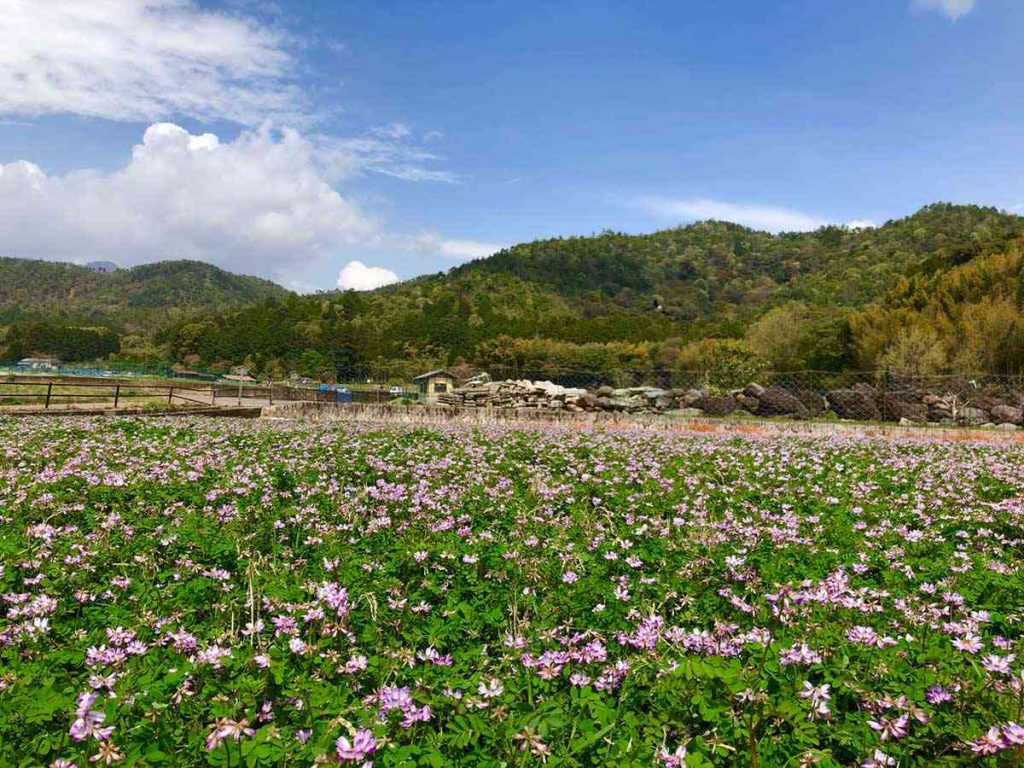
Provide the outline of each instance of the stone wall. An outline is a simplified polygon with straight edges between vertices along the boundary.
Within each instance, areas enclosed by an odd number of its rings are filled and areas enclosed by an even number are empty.
[[[850,387],[819,391],[810,387],[750,384],[743,388],[715,394],[706,389],[664,389],[648,387],[582,389],[565,387],[545,381],[508,380],[472,384],[438,397],[440,404],[460,409],[535,410],[576,413],[665,414],[680,417],[725,416],[736,413],[762,417],[785,417],[800,419],[827,417],[861,421],[972,426],[991,425],[1010,429],[1024,425],[1024,392],[1004,392],[998,395],[974,391],[962,382],[948,392],[909,386],[888,389],[861,382]]]

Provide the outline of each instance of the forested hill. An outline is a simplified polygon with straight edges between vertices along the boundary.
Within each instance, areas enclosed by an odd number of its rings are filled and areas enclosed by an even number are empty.
[[[169,328],[158,337],[173,358],[202,365],[247,360],[254,368],[285,370],[297,367],[312,375],[378,363],[407,365],[410,370],[464,360],[483,366],[535,367],[540,364],[595,370],[612,366],[692,365],[705,352],[691,349],[703,339],[733,339],[743,355],[752,351],[773,366],[831,368],[874,364],[894,339],[875,340],[867,353],[856,355],[859,342],[851,318],[882,310],[880,303],[901,280],[938,275],[985,257],[1010,252],[1024,234],[1024,219],[990,208],[937,204],[877,228],[826,227],[814,232],[773,235],[722,222],[704,222],[639,237],[615,233],[525,243],[442,274],[424,277],[363,294],[333,292],[304,297],[273,298],[243,310],[189,319]]]
[[[813,232],[772,235],[725,222],[707,221],[647,235],[613,233],[538,241],[516,246],[441,274],[421,277],[367,293],[329,292],[303,297],[262,279],[234,275],[201,262],[164,262],[107,273],[67,264],[0,258],[0,346],[0,357],[47,351],[48,339],[65,339],[58,351],[63,358],[76,349],[105,349],[128,362],[181,362],[191,366],[223,367],[244,362],[255,370],[282,375],[295,370],[319,378],[352,371],[406,369],[403,373],[464,361],[483,367],[532,370],[703,366],[709,359],[750,360],[777,368],[864,368],[907,360],[930,360],[937,369],[971,365],[1010,371],[1024,366],[1017,333],[1024,314],[1024,289],[1006,288],[1020,284],[1019,244],[1024,236],[1024,218],[990,208],[937,204],[876,228],[825,227]],[[120,337],[97,336],[95,345],[85,345],[68,329],[99,326],[115,330]]]
[[[473,273],[508,274],[586,303],[587,297],[631,309],[646,308],[652,296],[658,296],[666,309],[687,320],[709,315],[715,324],[735,314],[757,313],[766,303],[788,299],[855,306],[872,300],[898,276],[911,269],[933,270],[1001,250],[1024,232],[1024,219],[990,208],[937,204],[925,207],[912,216],[872,228],[824,227],[814,232],[773,235],[726,222],[708,221],[646,235],[603,234],[595,237],[558,238],[518,245],[453,271],[453,278]]]
[[[108,326],[120,332],[151,332],[204,310],[223,311],[252,304],[264,299],[289,295],[287,290],[267,280],[234,274],[208,264],[196,261],[168,261],[106,272],[73,264],[0,257],[0,325],[18,321],[35,321]]]

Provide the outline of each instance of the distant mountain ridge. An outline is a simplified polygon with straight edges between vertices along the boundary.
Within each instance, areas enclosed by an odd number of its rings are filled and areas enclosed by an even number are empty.
[[[776,366],[821,367],[871,366],[886,358],[904,324],[920,326],[918,336],[901,342],[906,351],[929,345],[935,360],[966,359],[955,350],[959,333],[975,333],[977,348],[998,332],[1001,370],[1016,365],[1016,324],[1024,308],[1024,291],[1001,290],[1000,281],[1017,283],[1019,259],[990,260],[1019,251],[1024,234],[1024,218],[989,207],[938,203],[875,228],[824,227],[812,232],[770,234],[727,222],[705,221],[640,236],[609,232],[587,237],[556,238],[520,244],[440,274],[423,276],[365,293],[333,291],[301,296],[263,279],[235,275],[199,261],[162,262],[106,273],[68,264],[0,258],[0,325],[32,320],[111,328],[134,337],[125,356],[185,362],[191,366],[222,366],[245,363],[254,370],[300,371],[322,377],[375,366],[434,367],[465,361],[481,366],[534,369],[538,366],[596,370],[611,366],[668,367],[693,364],[693,345],[710,340],[734,340],[729,352],[756,353]],[[952,308],[930,308],[927,293],[941,286],[945,304],[973,305],[966,316]],[[969,295],[950,286],[967,284],[969,277],[981,295]]]
[[[248,305],[267,298],[290,295],[290,291],[267,280],[235,274],[203,262],[185,260],[160,262],[122,269],[109,262],[95,262],[104,267],[110,265],[114,269],[100,269],[95,266],[0,257],[0,323],[30,320],[75,324],[108,326],[120,332],[150,332],[203,310],[223,311]]]

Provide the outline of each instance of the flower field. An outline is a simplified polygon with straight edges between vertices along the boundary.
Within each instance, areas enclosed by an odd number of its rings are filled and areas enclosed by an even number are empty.
[[[1010,446],[538,430],[285,425],[242,420],[0,419],[0,765],[7,766],[709,766],[1019,766],[1024,749],[1024,449]]]

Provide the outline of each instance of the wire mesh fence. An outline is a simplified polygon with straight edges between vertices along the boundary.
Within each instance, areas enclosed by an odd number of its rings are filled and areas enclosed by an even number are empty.
[[[443,404],[466,407],[545,408],[587,411],[666,412],[695,416],[739,416],[842,419],[855,421],[1019,426],[1024,425],[1024,377],[981,374],[932,376],[902,374],[889,371],[859,372],[761,372],[752,378],[731,373],[657,370],[628,370],[606,371],[498,369],[467,377],[459,388],[436,399]]]

